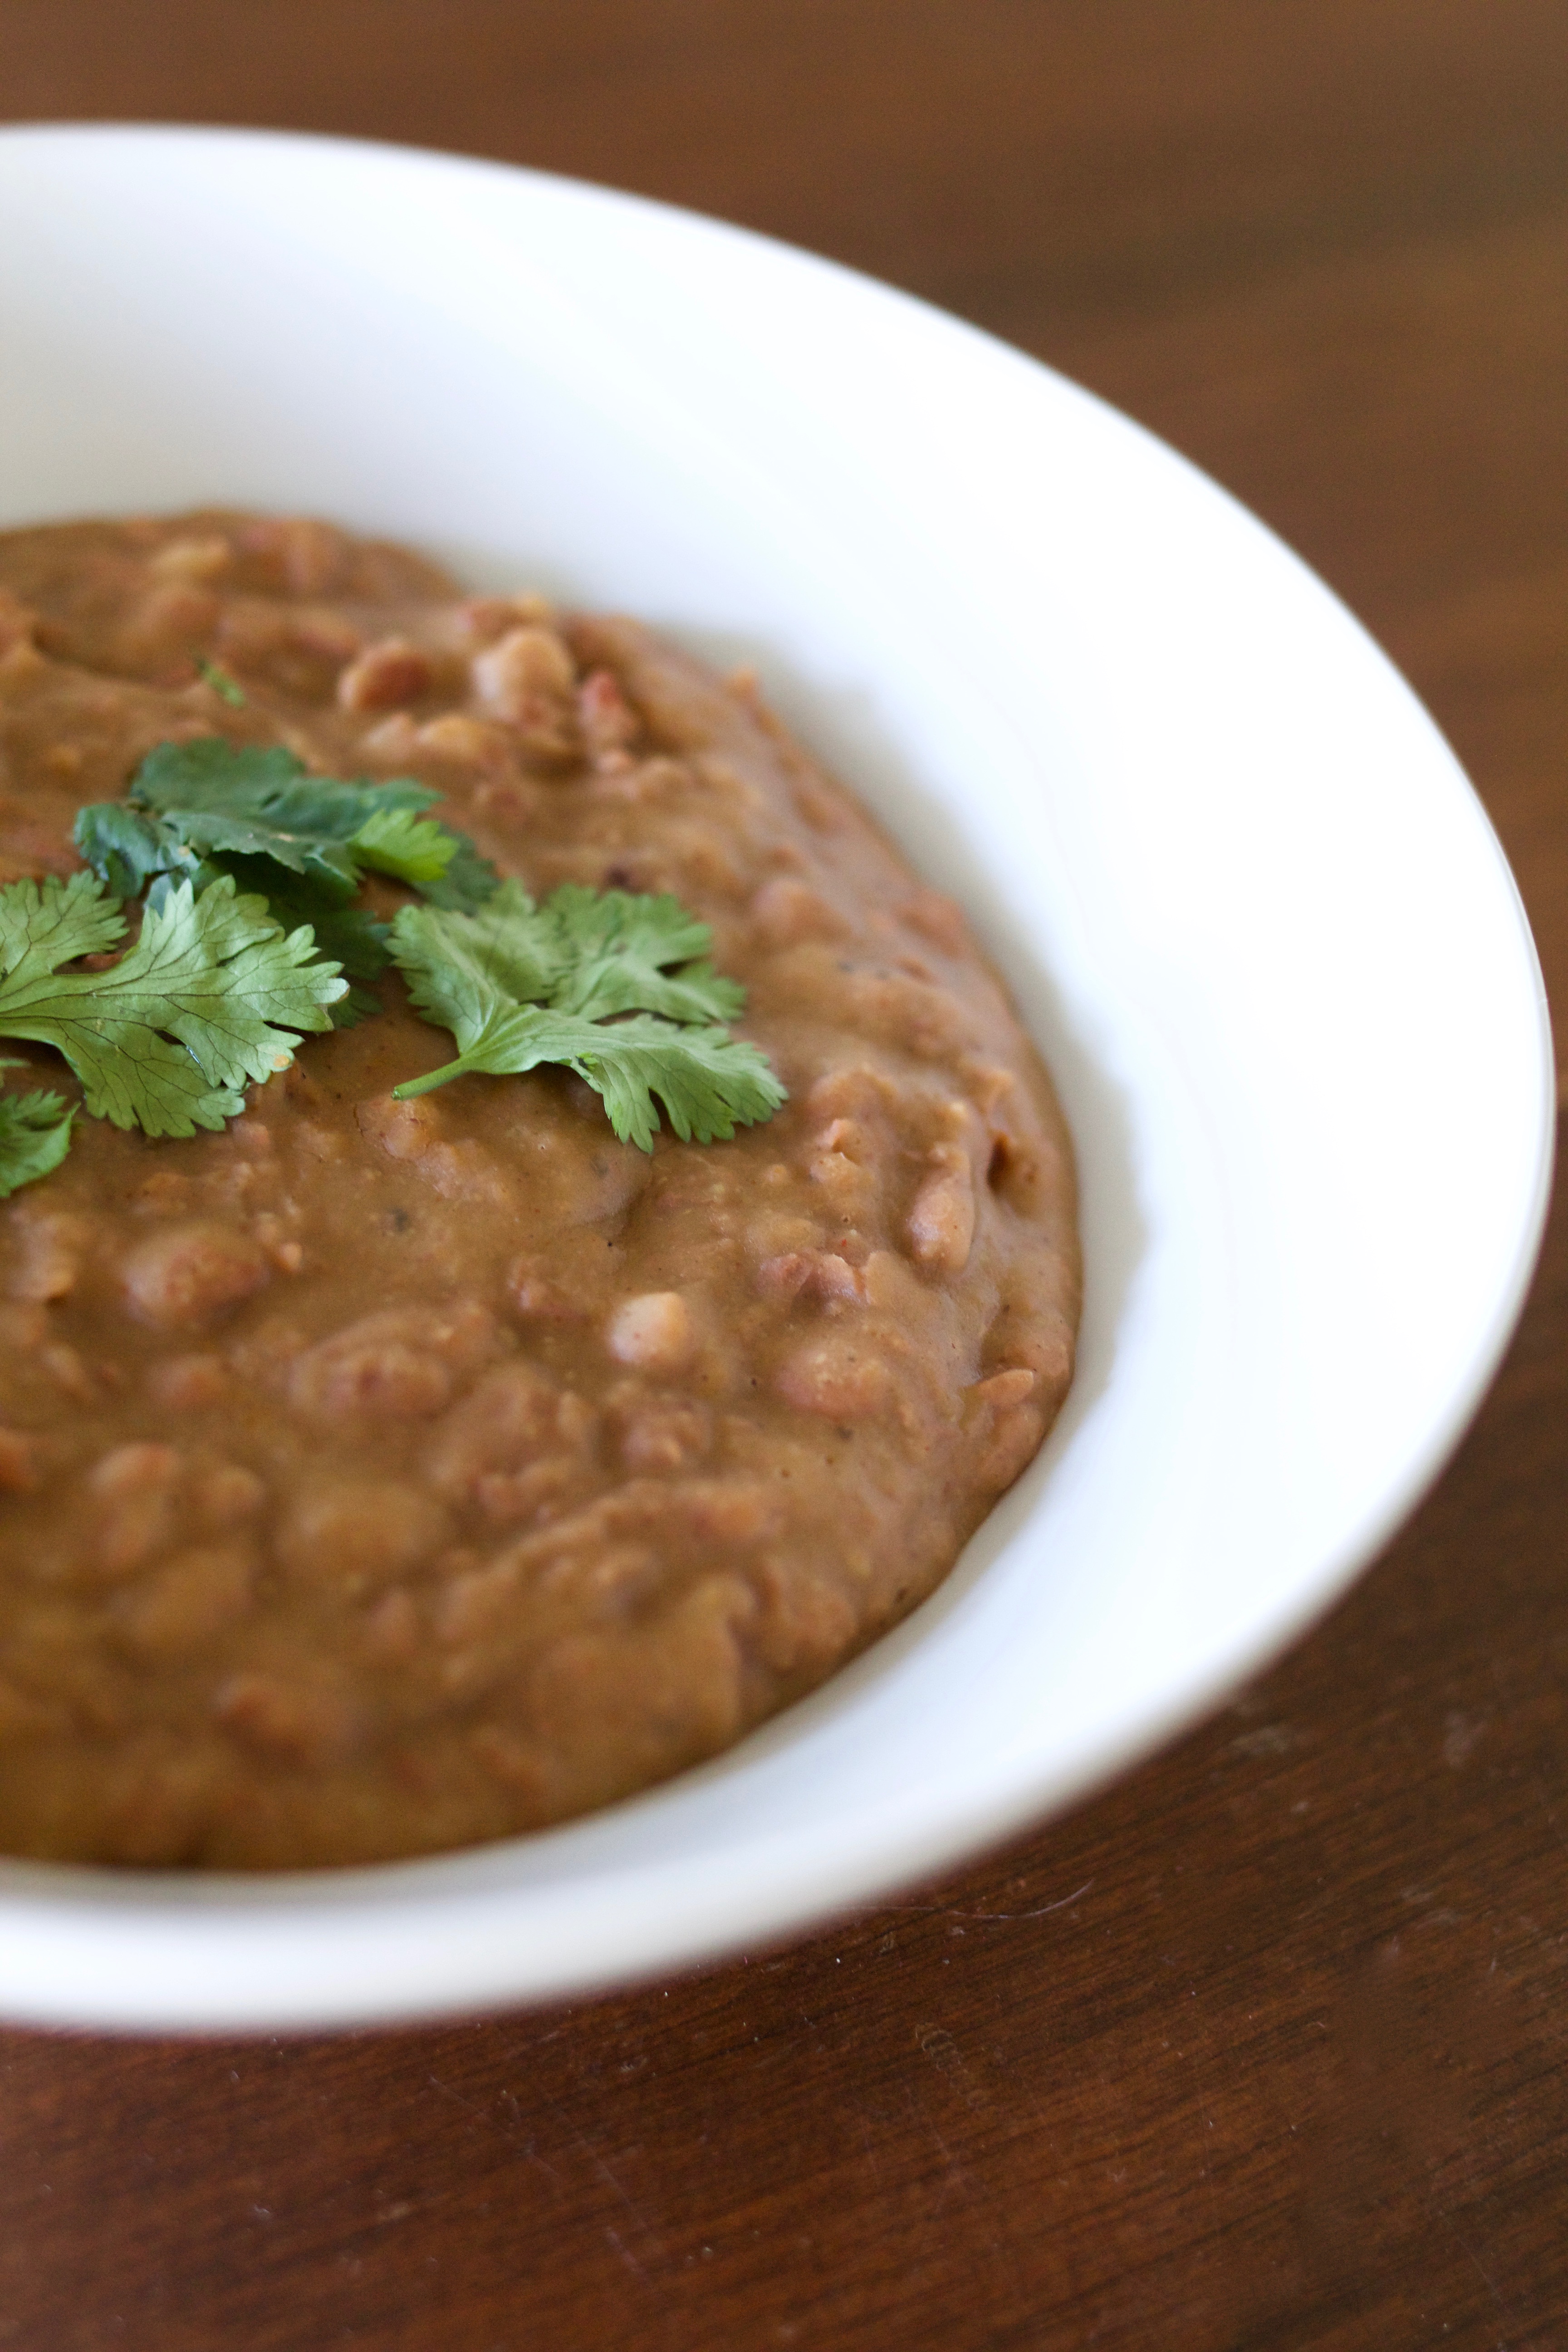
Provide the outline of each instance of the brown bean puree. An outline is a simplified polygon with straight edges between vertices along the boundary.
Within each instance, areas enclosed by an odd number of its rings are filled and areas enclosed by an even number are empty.
[[[155,742],[204,735],[289,746],[322,773],[422,779],[485,853],[539,896],[563,881],[674,895],[712,928],[714,962],[750,991],[739,1032],[763,1046],[791,1092],[783,1112],[722,1143],[619,1144],[588,1087],[564,1072],[470,1077],[400,1105],[390,1087],[451,1059],[451,1036],[414,1016],[395,971],[379,982],[385,1015],[305,1044],[224,1132],[159,1142],[81,1116],[65,1164],[0,1208],[0,1848],[33,1857],[249,1868],[355,1863],[500,1838],[600,1805],[711,1754],[813,1685],[921,1601],[1038,1446],[1069,1382],[1079,1288],[1069,1145],[1044,1072],[952,903],[917,882],[858,806],[784,731],[744,676],[724,682],[628,620],[558,615],[539,599],[467,596],[428,562],[315,521],[209,512],[0,535],[0,881],[77,869],[69,827],[80,803],[116,797]],[[79,1093],[58,1055],[22,1045],[17,1083]],[[236,708],[197,667],[214,662],[245,691]]]

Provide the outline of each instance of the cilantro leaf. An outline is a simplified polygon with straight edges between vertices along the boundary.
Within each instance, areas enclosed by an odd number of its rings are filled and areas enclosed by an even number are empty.
[[[265,1080],[290,1062],[300,1034],[330,1027],[329,1006],[347,992],[335,964],[314,961],[315,940],[305,928],[284,935],[259,898],[237,897],[232,878],[221,875],[199,898],[189,881],[170,887],[161,908],[148,907],[138,942],[107,970],[67,972],[59,967],[113,947],[124,937],[125,921],[95,877],[16,882],[0,890],[0,1034],[47,1043],[60,1050],[83,1085],[86,1109],[123,1128],[139,1126],[150,1135],[189,1136],[197,1126],[216,1129],[243,1108],[243,1083]]]
[[[744,991],[738,983],[716,974],[705,958],[711,940],[710,928],[689,916],[674,897],[633,895],[618,890],[597,892],[578,885],[563,885],[552,893],[543,910],[555,928],[570,966],[570,979],[554,991],[550,1001],[560,1009],[593,1021],[632,1010],[661,1013],[684,1023],[721,1023],[737,1016],[745,1003]],[[661,967],[685,965],[679,977],[669,977]]]
[[[235,856],[220,861],[240,891],[265,897],[270,913],[287,932],[307,924],[312,928],[317,953],[336,961],[353,984],[331,1007],[331,1027],[343,1030],[383,1010],[380,999],[360,983],[374,981],[387,968],[389,927],[359,906],[344,905],[313,887],[310,877],[292,874],[263,859]],[[155,883],[147,904],[155,905],[166,883]]]
[[[605,1025],[543,1008],[496,1003],[482,1021],[454,1032],[463,1050],[456,1061],[393,1090],[396,1099],[408,1099],[467,1074],[520,1075],[544,1064],[563,1064],[601,1094],[616,1136],[650,1151],[659,1121],[653,1097],[662,1099],[673,1129],[682,1140],[729,1139],[740,1125],[768,1118],[784,1098],[784,1091],[758,1047],[731,1039],[724,1028],[684,1026],[646,1014]],[[395,925],[395,957],[401,960]]]
[[[442,877],[416,884],[424,898],[433,905],[446,910],[476,913],[495,895],[501,880],[494,865],[481,855],[469,836],[452,828],[447,828],[458,846]]]
[[[557,932],[518,882],[509,879],[476,915],[457,918],[452,911],[405,907],[392,928],[391,954],[406,976],[415,1005],[427,1019],[454,1030],[463,1043],[463,1026],[480,1023],[497,1002],[526,1003],[548,998],[567,971]]]
[[[314,775],[296,754],[281,745],[240,745],[211,736],[156,744],[139,766],[129,787],[132,802],[161,811],[179,809],[271,824],[281,818],[285,832],[300,832],[314,839],[343,843],[381,806],[425,808],[439,797],[434,791],[407,780],[379,787]]]
[[[416,886],[443,879],[459,847],[457,837],[434,821],[417,815],[406,808],[383,808],[374,812],[351,837],[350,848],[361,865]]]
[[[359,906],[344,906],[313,887],[309,877],[279,872],[265,860],[237,857],[224,859],[224,866],[240,894],[264,896],[275,920],[287,931],[309,923],[313,928],[318,951],[337,961],[350,979],[375,980],[387,966],[389,926]]]
[[[27,879],[0,887],[0,983],[7,981],[26,961],[46,954],[54,965],[113,950],[124,937],[126,924],[118,906],[105,900],[101,885],[90,875],[78,873],[63,883],[51,876],[41,886]]]
[[[110,896],[120,900],[138,897],[155,876],[178,870],[193,875],[198,861],[180,839],[177,830],[160,818],[137,810],[121,802],[86,805],[78,813],[72,837],[80,855],[104,882]]]
[[[663,1103],[671,1127],[681,1140],[730,1140],[737,1126],[763,1122],[780,1108],[787,1094],[761,1049],[748,1041],[732,1040],[723,1027],[675,1026],[655,1016],[638,1015],[606,1025],[593,1024],[597,1045],[574,1055],[570,1066],[602,1096],[616,1136],[650,1151],[658,1122],[649,1098],[656,1094]],[[563,1058],[559,1039],[552,1058]],[[563,1024],[567,1016],[549,1015]]]
[[[360,811],[358,789],[307,776],[301,761],[284,747],[235,747],[223,739],[205,738],[184,743],[166,742],[154,747],[132,780],[132,803],[156,811],[187,849],[269,857],[290,871],[306,874],[345,903],[353,895],[360,878],[346,840],[370,810]],[[350,794],[353,806],[344,811],[340,795]]]
[[[659,966],[704,954],[711,935],[672,899],[596,893],[564,885],[540,908],[516,883],[507,882],[476,917],[405,907],[394,921],[390,952],[407,979],[414,1005],[426,1019],[453,1030],[460,1053],[452,1064],[393,1089],[398,1099],[408,1099],[468,1073],[520,1074],[549,1062],[568,1066],[600,1093],[617,1137],[649,1150],[659,1123],[656,1096],[681,1139],[729,1139],[736,1126],[768,1118],[785,1098],[784,1090],[757,1046],[731,1039],[712,1013],[740,1011],[744,992],[700,961],[686,977],[671,980]]]
[[[361,908],[342,902],[335,878],[323,888],[317,876],[295,872],[263,856],[221,853],[202,858],[179,840],[175,823],[118,803],[98,803],[82,809],[73,834],[78,849],[115,898],[131,898],[148,887],[148,908],[159,911],[166,905],[174,877],[190,880],[198,891],[226,873],[241,894],[264,897],[276,920],[288,931],[308,923],[313,928],[318,953],[336,961],[353,982],[374,981],[386,967],[388,926]],[[344,1028],[381,1008],[379,1000],[356,985],[337,1002],[331,1026]]]
[[[310,773],[294,753],[280,746],[237,746],[219,737],[156,745],[131,780],[130,803],[162,818],[177,842],[199,856],[267,856],[345,903],[355,893],[365,867],[386,871],[428,893],[475,906],[493,892],[500,877],[467,837],[428,819],[414,821],[441,795],[408,778],[379,784],[344,782]]]
[[[494,894],[500,877],[467,836],[421,814],[440,794],[407,778],[377,785],[314,776],[283,746],[237,746],[219,737],[154,746],[132,779],[129,802],[90,804],[79,813],[73,835],[80,854],[115,898],[132,898],[150,887],[149,907],[164,908],[173,878],[191,881],[198,892],[226,873],[241,890],[265,897],[286,930],[310,923],[320,952],[337,961],[353,983],[373,982],[385,967],[387,926],[352,902],[366,869],[386,872],[450,910],[476,911]],[[381,1009],[379,1000],[364,985],[353,985],[336,1003],[331,1024],[342,1029]]]
[[[75,1111],[54,1092],[34,1091],[22,1096],[0,1095],[0,1199],[6,1198],[23,1186],[47,1174],[59,1165],[68,1150]],[[6,1056],[6,1066],[19,1066]]]

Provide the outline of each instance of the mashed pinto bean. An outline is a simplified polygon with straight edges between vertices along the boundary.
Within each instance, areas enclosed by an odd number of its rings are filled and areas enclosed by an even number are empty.
[[[620,1145],[589,1089],[563,1072],[465,1079],[401,1105],[391,1087],[450,1058],[450,1037],[412,1015],[395,973],[382,981],[383,1017],[312,1040],[222,1134],[161,1142],[83,1117],[64,1166],[0,1207],[0,1850],[39,1857],[249,1868],[354,1863],[500,1838],[600,1805],[712,1753],[821,1679],[925,1596],[1037,1447],[1069,1382],[1079,1291],[1069,1147],[1044,1072],[952,903],[918,883],[849,798],[784,733],[744,678],[724,683],[628,621],[558,616],[536,598],[466,597],[427,562],[314,521],[212,513],[35,529],[0,537],[0,880],[76,869],[69,828],[81,803],[116,797],[155,742],[205,735],[289,746],[324,773],[417,777],[447,796],[439,812],[538,896],[565,881],[674,895],[713,929],[715,962],[750,992],[740,1032],[763,1045],[791,1092],[784,1111],[721,1145]],[[25,1045],[15,1084],[76,1088],[56,1056]],[[200,666],[217,663],[247,698],[236,708]]]

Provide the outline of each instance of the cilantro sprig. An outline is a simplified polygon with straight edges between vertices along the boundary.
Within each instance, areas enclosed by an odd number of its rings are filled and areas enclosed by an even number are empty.
[[[216,737],[158,744],[138,767],[123,802],[94,803],[79,813],[74,837],[90,872],[0,887],[0,1035],[55,1045],[79,1076],[88,1113],[159,1138],[219,1129],[244,1108],[243,1088],[287,1066],[302,1035],[347,1025],[380,1006],[363,985],[395,962],[419,1014],[457,1037],[457,1059],[394,1090],[406,1099],[469,1072],[520,1074],[549,1063],[572,1068],[602,1096],[616,1136],[651,1150],[662,1110],[678,1137],[709,1142],[773,1115],[786,1093],[758,1047],[728,1034],[745,992],[712,969],[710,929],[672,898],[562,886],[540,907],[459,835],[425,814],[440,795],[407,778],[379,784],[315,775],[286,747],[234,744]],[[51,1092],[0,1097],[0,1199],[54,1170],[69,1149],[75,1109]],[[385,924],[357,900],[367,874],[387,875],[424,898]],[[131,947],[121,901],[142,898],[141,931]]]
[[[514,882],[506,882],[476,916],[405,907],[392,924],[391,952],[423,1017],[451,1030],[460,1049],[455,1061],[393,1089],[395,1098],[409,1099],[469,1073],[518,1075],[547,1063],[568,1066],[601,1095],[616,1136],[651,1151],[661,1105],[681,1140],[730,1139],[736,1127],[766,1119],[784,1101],[785,1090],[756,1045],[730,1038],[725,1023],[742,1010],[745,995],[738,984],[715,973],[707,957],[711,933],[674,899],[563,886],[540,907]]]
[[[337,904],[351,900],[369,869],[414,884],[437,903],[470,908],[483,902],[500,879],[466,837],[419,814],[440,799],[438,793],[408,778],[374,784],[317,775],[284,746],[235,745],[219,737],[155,745],[132,778],[128,797],[132,811],[144,812],[145,840],[165,871],[183,855],[201,857],[266,856],[304,878]]]
[[[78,814],[73,838],[80,854],[114,896],[128,899],[150,889],[150,905],[160,905],[167,877],[190,880],[198,890],[226,873],[243,892],[264,895],[289,926],[311,923],[322,951],[336,958],[354,982],[373,982],[387,965],[386,927],[353,903],[367,872],[383,873],[416,888],[434,904],[472,911],[494,891],[499,877],[468,839],[421,814],[441,795],[408,778],[374,785],[315,775],[285,746],[236,745],[218,737],[155,745],[133,774],[126,801],[89,804]],[[375,999],[353,987],[333,1018],[342,1027],[375,1009]]]
[[[81,1083],[88,1112],[153,1136],[191,1136],[197,1127],[216,1129],[244,1108],[243,1084],[266,1079],[289,1064],[300,1034],[331,1028],[329,1007],[347,990],[335,963],[317,961],[310,929],[284,933],[261,898],[237,896],[232,878],[222,875],[198,896],[189,881],[173,887],[161,908],[148,908],[136,943],[104,970],[68,971],[62,967],[116,949],[126,935],[126,920],[96,876],[79,872],[68,880],[20,881],[0,890],[0,1035],[47,1044],[60,1051]]]

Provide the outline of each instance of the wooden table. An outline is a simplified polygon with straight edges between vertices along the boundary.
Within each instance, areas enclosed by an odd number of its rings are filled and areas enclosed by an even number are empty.
[[[1224,1714],[1096,1801],[977,1866],[796,1948],[616,1999],[412,2034],[196,2046],[0,2036],[0,2347],[6,2352],[260,2352],[899,2347],[899,2352],[1246,2352],[1568,2346],[1568,1221],[1560,1214],[1509,1363],[1458,1459],[1416,1518],[1333,1617]],[[599,178],[732,216],[878,271],[1023,343],[1147,420],[1258,508],[1348,596],[1425,694],[1485,795],[1521,878],[1561,1018],[1568,992],[1568,10],[1560,0],[0,0],[0,102],[14,118],[132,115],[271,122],[446,144]]]

